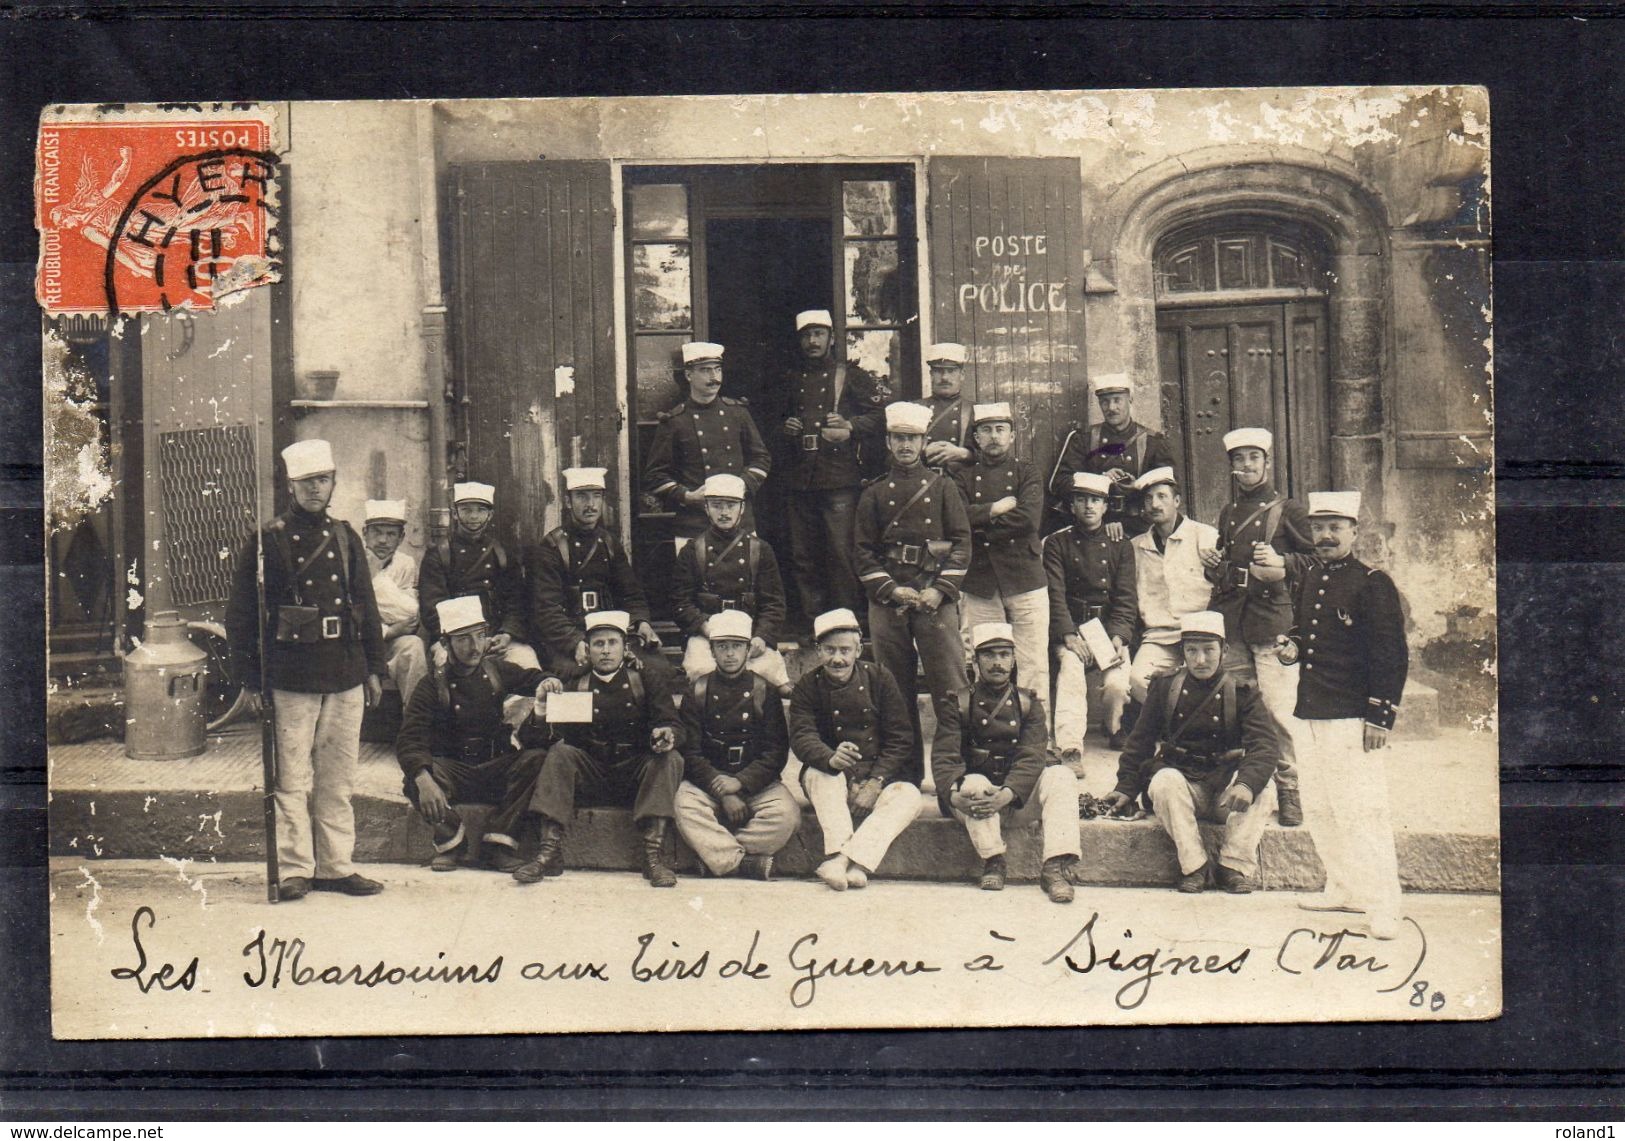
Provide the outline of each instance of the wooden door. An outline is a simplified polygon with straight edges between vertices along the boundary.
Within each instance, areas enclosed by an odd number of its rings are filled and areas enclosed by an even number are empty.
[[[459,397],[458,440],[463,452],[461,477],[496,485],[498,534],[519,548],[532,543],[558,522],[557,492],[562,468],[579,465],[608,467],[611,488],[620,486],[619,436],[623,423],[616,383],[613,305],[613,204],[608,162],[537,162],[458,165],[451,169],[455,279],[454,387]]]
[[[1181,450],[1185,508],[1191,516],[1211,523],[1231,494],[1230,467],[1222,436],[1236,427],[1266,427],[1276,436],[1274,479],[1279,488],[1299,497],[1310,487],[1319,487],[1325,454],[1324,303],[1303,303],[1165,309],[1159,313],[1159,359],[1162,372],[1165,428]]]

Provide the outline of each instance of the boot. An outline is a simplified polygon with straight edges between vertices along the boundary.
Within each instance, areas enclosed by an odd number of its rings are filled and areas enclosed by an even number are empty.
[[[1006,882],[1007,868],[1004,855],[1000,854],[987,858],[981,871],[979,885],[982,891],[999,891],[1003,889]]]
[[[535,858],[512,871],[512,875],[518,882],[528,884],[535,883],[546,877],[560,876],[563,871],[562,848],[564,833],[564,825],[549,819],[544,819],[541,828],[541,840]]]
[[[1040,875],[1040,885],[1050,900],[1057,903],[1072,903],[1075,894],[1070,875],[1070,865],[1073,858],[1068,856],[1056,856],[1044,861]]]
[[[1206,890],[1209,877],[1209,867],[1205,863],[1201,868],[1189,873],[1182,874],[1176,885],[1179,892],[1184,893],[1200,893]]]
[[[664,853],[668,822],[666,818],[657,817],[647,821],[640,827],[641,843],[642,875],[656,888],[674,887],[678,884],[676,874],[666,862]]]
[[[1298,787],[1277,787],[1278,802],[1277,821],[1281,827],[1297,827],[1303,823],[1302,807]]]
[[[1255,883],[1241,872],[1223,865],[1219,865],[1216,870],[1216,877],[1217,885],[1224,891],[1231,894],[1244,894],[1251,893],[1255,888]]]

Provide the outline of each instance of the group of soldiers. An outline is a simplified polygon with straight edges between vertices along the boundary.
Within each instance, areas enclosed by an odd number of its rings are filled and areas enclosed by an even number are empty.
[[[433,828],[435,870],[469,863],[476,847],[458,805],[492,803],[478,837],[479,862],[531,884],[562,873],[565,832],[583,804],[631,807],[643,874],[654,886],[674,886],[667,834],[673,824],[710,874],[765,878],[810,805],[824,837],[817,877],[835,891],[861,888],[920,810],[926,751],[918,694],[922,675],[936,720],[929,765],[940,811],[964,823],[988,891],[1005,886],[1004,826],[1031,822],[1043,833],[1042,891],[1065,903],[1082,880],[1078,784],[1091,692],[1098,687],[1103,729],[1120,755],[1112,814],[1150,813],[1176,842],[1182,891],[1252,891],[1264,825],[1301,822],[1296,758],[1311,759],[1304,791],[1329,883],[1307,906],[1363,913],[1373,936],[1392,936],[1399,925],[1399,882],[1380,749],[1396,714],[1407,666],[1400,599],[1389,576],[1354,559],[1359,493],[1313,492],[1306,507],[1275,489],[1270,432],[1246,427],[1225,436],[1235,491],[1213,527],[1187,517],[1167,440],[1133,421],[1127,377],[1097,378],[1101,422],[1068,435],[1047,481],[1018,452],[1012,408],[963,396],[964,345],[930,346],[930,398],[898,401],[883,381],[834,357],[827,311],[797,316],[798,365],[788,375],[780,472],[747,405],[721,395],[723,345],[693,341],[682,348],[689,395],[662,417],[647,458],[643,487],[674,515],[678,552],[669,598],[684,641],[680,672],[665,659],[645,594],[619,537],[605,525],[606,469],[564,471],[561,525],[516,559],[495,536],[491,485],[456,483],[452,533],[427,549],[420,570],[403,551],[405,503],[369,500],[363,537],[325,513],[336,469],[328,443],[307,439],[284,451],[293,506],[243,551],[228,626],[240,676],[257,681],[263,643],[276,715],[281,898],[321,889],[369,895],[381,886],[353,871],[350,795],[362,709],[392,675],[405,703],[397,749],[407,797]],[[755,531],[751,501],[770,477],[786,482],[788,569],[819,660],[792,685],[780,641],[795,640],[777,554]],[[1225,826],[1217,857],[1209,857],[1197,825],[1204,818]],[[1071,520],[1045,536],[1046,493]],[[263,550],[263,609],[254,577]]]

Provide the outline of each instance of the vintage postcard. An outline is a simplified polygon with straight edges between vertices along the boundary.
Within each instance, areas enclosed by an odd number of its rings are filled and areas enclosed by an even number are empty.
[[[1483,88],[1387,87],[49,107],[39,121],[36,186],[47,464],[52,1016],[69,1039],[1483,1019],[1501,1014],[1488,98]]]

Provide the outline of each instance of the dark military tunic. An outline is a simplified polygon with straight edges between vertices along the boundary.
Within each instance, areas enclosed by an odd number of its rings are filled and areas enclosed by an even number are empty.
[[[523,641],[527,632],[526,601],[519,563],[508,556],[506,548],[494,538],[488,525],[479,536],[470,536],[455,524],[445,546],[431,545],[426,552],[419,573],[419,614],[422,628],[432,640],[441,635],[436,604],[448,599],[473,595],[479,596],[486,621],[493,633],[505,633]]]
[[[971,529],[963,495],[952,479],[920,463],[908,468],[893,467],[864,489],[859,501],[855,526],[855,563],[858,576],[871,600],[885,605],[900,585],[918,589],[935,585],[948,601],[957,601],[970,563]],[[934,542],[947,547],[942,554],[934,554],[927,545]]]
[[[780,778],[788,757],[788,735],[782,700],[773,686],[761,681],[763,701],[758,712],[754,693],[760,680],[749,668],[732,678],[718,670],[692,683],[681,708],[683,729],[686,779],[707,792],[716,776],[725,775],[739,779],[744,797],[754,796]]]
[[[1225,683],[1223,670],[1204,683],[1181,669],[1173,675],[1152,679],[1144,706],[1120,756],[1116,790],[1134,799],[1146,791],[1154,774],[1167,766],[1176,768],[1192,783],[1204,784],[1215,795],[1230,783],[1232,774],[1257,797],[1277,769],[1279,750],[1273,719],[1254,688],[1230,685],[1236,708],[1227,719],[1222,691],[1204,706],[1208,694]],[[1172,720],[1167,719],[1168,695],[1175,685],[1180,688]],[[1176,731],[1180,734],[1174,755],[1162,746]],[[1225,757],[1234,750],[1244,750],[1242,758]]]
[[[1226,560],[1206,573],[1215,586],[1210,608],[1224,615],[1227,638],[1253,645],[1272,643],[1292,626],[1292,602],[1286,583],[1261,581],[1249,571],[1255,542],[1268,542],[1282,554],[1312,554],[1313,548],[1308,539],[1307,512],[1298,501],[1280,495],[1269,481],[1250,491],[1238,490],[1221,511],[1217,525],[1220,545]],[[1278,524],[1272,534],[1269,530],[1273,503],[1279,500]],[[1235,529],[1246,524],[1238,534]]]
[[[945,442],[975,450],[972,428],[973,402],[963,395],[946,399],[928,397],[919,401],[931,410],[931,419],[927,422],[926,443]]]
[[[967,592],[987,599],[997,595],[1007,598],[1046,587],[1038,529],[1043,506],[1043,486],[1033,465],[1008,453],[995,460],[983,455],[965,464],[954,465],[950,472],[965,496],[974,543],[970,567],[961,587]],[[1018,500],[1017,508],[996,518],[991,515],[991,504],[1010,495]]]
[[[502,705],[507,695],[531,696],[546,676],[541,670],[525,669],[507,662],[491,659],[499,683],[493,686],[489,670],[481,664],[469,669],[448,663],[440,680],[432,673],[407,698],[396,743],[396,758],[409,783],[436,758],[452,758],[474,764],[512,753],[511,727],[502,721]]]
[[[751,496],[759,489],[771,469],[771,458],[744,401],[720,396],[706,406],[687,400],[660,414],[660,424],[651,443],[644,474],[644,489],[678,515],[677,529],[680,534],[697,534],[708,523],[701,505],[684,503],[684,493],[698,489],[707,477],[716,474],[741,475]]]
[[[672,592],[676,620],[687,636],[704,636],[706,618],[724,609],[740,610],[753,617],[753,633],[772,646],[786,615],[785,593],[775,554],[770,545],[741,526],[724,535],[713,526],[679,553],[674,570]],[[756,551],[755,576],[751,578],[751,547]],[[699,565],[702,545],[705,565]]]
[[[1027,802],[1046,765],[1047,728],[1043,704],[1034,692],[1007,685],[998,688],[979,682],[968,690],[969,724],[961,718],[961,694],[947,694],[936,700],[937,729],[932,750],[932,770],[940,808],[945,816],[952,816],[951,795],[962,778],[973,773],[985,776],[992,784],[1010,789],[1015,798],[1012,806],[1018,808]]]
[[[915,748],[907,703],[890,673],[882,666],[860,660],[855,664],[854,673],[844,686],[835,685],[822,667],[804,673],[792,691],[789,717],[790,747],[802,763],[825,773],[836,772],[829,764],[839,743],[850,740],[860,748],[862,761],[845,771],[850,785],[877,778],[887,783],[906,779]]]
[[[1400,596],[1390,576],[1351,557],[1328,563],[1303,556],[1290,556],[1287,561],[1296,621],[1288,635],[1298,644],[1300,668],[1296,717],[1314,720],[1356,718],[1383,729],[1393,728],[1409,667]]]
[[[225,624],[235,675],[250,689],[261,685],[261,650],[263,638],[272,688],[301,693],[341,693],[364,683],[368,675],[384,675],[387,669],[381,629],[365,548],[349,524],[324,513],[315,517],[294,506],[244,545],[236,562]],[[314,606],[320,615],[302,631],[311,640],[277,641],[279,605]],[[261,615],[258,576],[261,543],[263,547],[266,613]]]
[[[803,359],[786,374],[785,386],[790,395],[787,415],[800,419],[803,432],[791,441],[785,452],[785,485],[791,491],[816,491],[858,487],[865,470],[876,465],[884,450],[885,407],[893,398],[890,384],[857,365],[839,363],[828,356],[818,361]],[[829,412],[835,411],[852,424],[851,435],[844,441],[825,440],[819,430]]]
[[[632,672],[624,666],[607,679],[594,672],[567,686],[571,690],[585,689],[593,694],[592,723],[563,724],[554,726],[563,741],[585,750],[606,763],[649,753],[652,731],[666,726],[679,730],[677,746],[683,746],[679,717],[671,693],[662,676],[641,670],[641,702],[631,679]]]
[[[1131,540],[1108,540],[1103,527],[1087,533],[1075,524],[1053,533],[1045,539],[1043,563],[1049,584],[1051,641],[1059,645],[1089,619],[1100,618],[1108,636],[1120,638],[1126,645],[1132,642],[1138,615],[1138,601],[1135,559]]]
[[[648,602],[619,539],[601,524],[587,530],[566,526],[551,530],[527,555],[533,645],[557,659],[572,659],[578,644],[585,639],[584,619],[587,613],[618,609],[627,611],[635,624],[651,620]]]
[[[1050,479],[1049,491],[1059,504],[1068,503],[1072,494],[1072,476],[1079,471],[1104,474],[1119,468],[1135,478],[1163,466],[1176,467],[1173,451],[1166,437],[1130,420],[1121,432],[1102,422],[1070,434]],[[1108,503],[1106,522],[1120,522],[1131,535],[1143,532],[1149,525],[1138,515],[1141,493],[1133,492],[1128,484],[1114,484]]]

